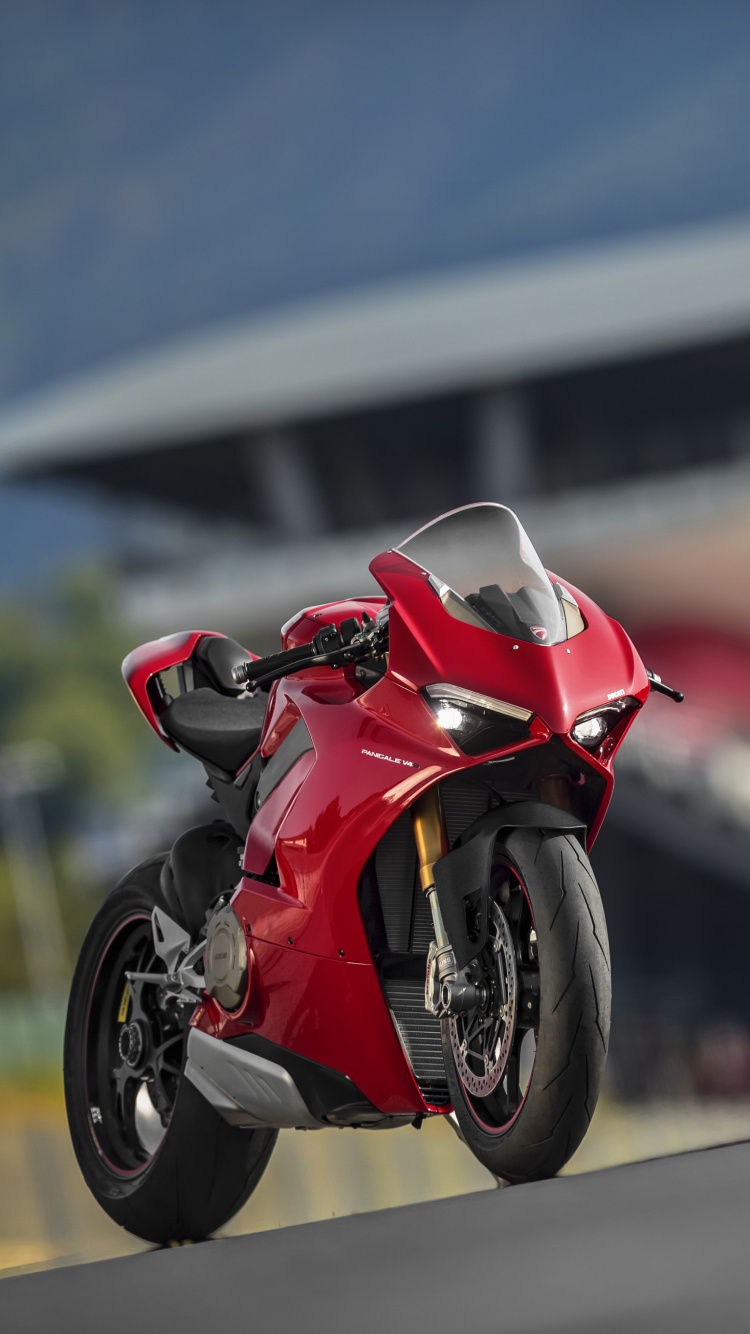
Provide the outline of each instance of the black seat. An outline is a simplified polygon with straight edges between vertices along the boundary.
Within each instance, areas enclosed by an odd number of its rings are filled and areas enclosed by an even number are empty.
[[[245,686],[236,684],[232,675],[232,668],[240,663],[251,659],[251,655],[233,639],[217,635],[207,635],[199,641],[192,655],[196,689],[207,685],[223,694],[235,696],[243,692]]]
[[[239,699],[220,694],[208,688],[200,688],[185,693],[172,700],[162,716],[162,723],[168,735],[198,757],[218,766],[225,771],[234,774],[258,747],[268,696],[261,693],[251,698]]]

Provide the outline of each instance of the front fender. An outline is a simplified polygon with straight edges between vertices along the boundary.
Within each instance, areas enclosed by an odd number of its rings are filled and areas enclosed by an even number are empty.
[[[587,827],[575,816],[557,807],[537,801],[522,801],[489,810],[470,825],[461,836],[455,848],[434,864],[433,872],[439,906],[458,969],[463,969],[475,958],[486,943],[488,932],[489,895],[491,872],[495,846],[499,838],[513,829],[564,830],[578,837],[585,852]],[[479,929],[475,939],[470,936],[467,923],[466,900],[479,911]]]

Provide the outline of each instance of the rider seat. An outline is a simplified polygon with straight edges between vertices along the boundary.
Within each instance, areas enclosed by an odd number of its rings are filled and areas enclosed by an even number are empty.
[[[251,656],[237,641],[225,636],[209,634],[203,637],[198,643],[192,655],[195,688],[208,686],[224,695],[236,696],[242,693],[245,687],[234,680],[231,669],[238,664],[251,660]]]
[[[253,753],[259,744],[268,695],[260,693],[253,697],[240,699],[220,694],[211,689],[202,687],[182,694],[172,700],[165,710],[161,720],[165,730],[172,739],[199,758],[217,766],[226,772],[234,774]]]

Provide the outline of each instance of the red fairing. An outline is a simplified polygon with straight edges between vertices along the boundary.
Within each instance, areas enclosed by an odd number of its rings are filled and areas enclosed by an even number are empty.
[[[262,876],[274,852],[282,889],[288,897],[283,907],[276,898],[269,899],[265,887],[250,880],[242,881],[242,908],[256,936],[286,944],[291,934],[296,947],[312,953],[363,963],[371,961],[358,903],[358,883],[364,863],[393,820],[442,775],[466,767],[466,759],[441,730],[424,700],[387,677],[358,698],[346,680],[321,686],[288,680],[280,684],[278,696],[290,698],[304,718],[316,751],[303,756],[255,816],[245,845],[244,870]]]
[[[615,783],[611,767],[617,749],[634,718],[632,714],[618,727],[601,756],[594,756],[577,745],[568,734],[579,714],[626,695],[644,703],[651,692],[646,669],[633,644],[621,625],[609,617],[587,596],[565,580],[560,581],[576,598],[587,629],[567,641],[547,646],[493,633],[451,618],[431,584],[429,574],[396,550],[380,554],[369,567],[392,600],[389,617],[390,674],[414,691],[434,682],[458,683],[477,692],[531,710],[548,729],[602,774],[604,793],[596,815],[589,828],[587,845],[590,850],[606,813]],[[548,573],[553,582],[559,578]]]
[[[392,600],[389,621],[392,675],[413,690],[435,682],[454,682],[483,694],[532,710],[555,733],[566,735],[579,714],[623,693],[644,700],[650,692],[646,670],[626,632],[580,591],[563,581],[578,602],[587,627],[583,633],[563,643],[546,646],[495,634],[452,618],[429,582],[429,575],[396,550],[376,556],[369,568]]]
[[[178,748],[163,729],[157,712],[158,696],[154,688],[153,678],[159,673],[188,661],[198,642],[206,636],[226,637],[214,631],[183,631],[143,644],[131,652],[122,663],[122,675],[138,707],[150,725],[161,739],[176,752]]]

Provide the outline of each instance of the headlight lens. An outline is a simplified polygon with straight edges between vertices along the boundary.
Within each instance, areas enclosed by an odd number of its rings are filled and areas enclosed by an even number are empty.
[[[640,707],[639,701],[633,697],[625,696],[617,700],[588,711],[579,716],[571,730],[571,736],[576,743],[588,750],[596,751],[619,721],[627,714]]]
[[[424,695],[438,723],[462,750],[471,755],[482,754],[508,745],[528,735],[533,715],[530,711],[447,683],[439,683],[425,687]]]
[[[600,714],[582,720],[574,725],[571,734],[576,742],[585,747],[594,746],[602,741],[608,730],[607,722],[604,716]]]
[[[444,701],[439,701],[436,711],[436,717],[439,724],[443,729],[449,732],[461,732],[471,726],[471,719],[469,714],[462,711],[454,705]]]

